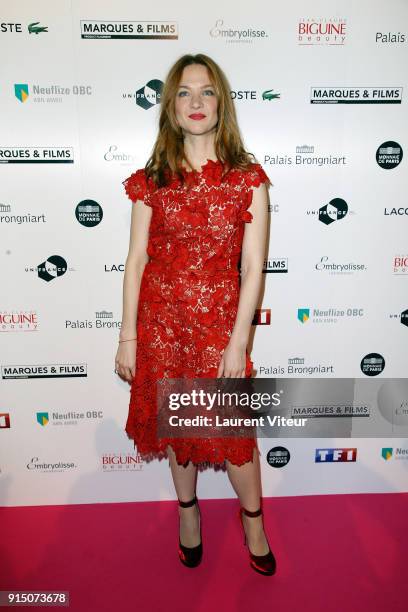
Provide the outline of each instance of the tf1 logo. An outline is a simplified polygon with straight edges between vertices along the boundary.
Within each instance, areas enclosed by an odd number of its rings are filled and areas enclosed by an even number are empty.
[[[315,456],[315,463],[326,462],[355,462],[357,455],[357,448],[327,448],[325,449],[316,449]]]

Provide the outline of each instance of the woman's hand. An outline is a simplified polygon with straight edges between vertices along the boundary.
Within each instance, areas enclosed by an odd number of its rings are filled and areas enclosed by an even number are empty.
[[[245,378],[246,362],[246,347],[230,341],[223,353],[217,373],[217,378],[223,377],[230,378]]]
[[[131,383],[135,375],[136,363],[136,339],[124,342],[120,341],[115,360],[115,368],[119,376],[123,379]]]

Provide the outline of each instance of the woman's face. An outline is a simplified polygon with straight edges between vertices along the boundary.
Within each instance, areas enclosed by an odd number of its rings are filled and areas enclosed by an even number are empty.
[[[192,64],[184,68],[176,95],[175,106],[176,119],[185,134],[199,135],[207,133],[213,130],[218,121],[218,102],[215,89],[211,82],[207,67],[199,64]]]

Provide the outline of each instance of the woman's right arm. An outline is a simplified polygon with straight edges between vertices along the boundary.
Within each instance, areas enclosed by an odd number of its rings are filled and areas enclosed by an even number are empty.
[[[149,259],[147,252],[149,229],[152,213],[152,208],[146,205],[140,200],[136,200],[132,205],[129,247],[128,254],[126,259],[123,284],[122,317],[121,329],[119,336],[120,341],[136,338],[136,323],[140,285],[144,268]],[[119,343],[115,361],[116,369],[120,377],[130,382],[135,375],[136,355],[136,339],[131,341]]]

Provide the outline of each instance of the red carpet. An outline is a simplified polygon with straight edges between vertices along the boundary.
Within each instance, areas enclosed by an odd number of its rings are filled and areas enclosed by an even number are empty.
[[[408,588],[406,554],[408,547],[408,493],[289,497],[264,499],[265,522],[270,544],[277,559],[277,574],[272,577],[259,576],[250,568],[237,517],[238,502],[234,500],[201,501],[204,556],[202,564],[196,569],[185,568],[177,558],[178,515],[176,502],[107,504],[9,508],[1,508],[0,590],[64,590],[70,592],[70,611],[165,611],[189,612],[268,610],[315,612],[359,612],[385,610],[404,612],[408,609]]]

